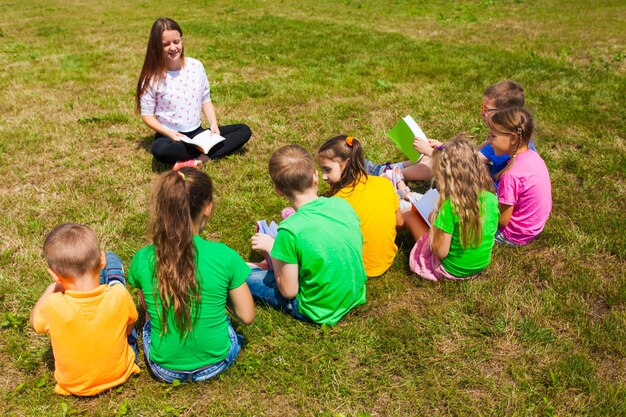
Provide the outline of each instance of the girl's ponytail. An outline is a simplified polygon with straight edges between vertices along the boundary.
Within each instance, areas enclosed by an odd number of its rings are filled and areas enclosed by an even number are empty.
[[[193,316],[198,313],[197,305],[200,298],[200,286],[196,276],[196,255],[193,241],[196,225],[208,204],[212,202],[212,183],[207,174],[196,169],[184,168],[178,171],[168,171],[157,178],[152,192],[151,205],[151,233],[156,255],[155,275],[161,307],[159,314],[163,326],[162,333],[168,333],[168,311],[173,308],[173,320],[181,338],[193,329]],[[155,305],[157,295],[155,291]]]
[[[341,163],[345,163],[340,179],[332,185],[326,196],[333,196],[342,189],[351,186],[353,190],[363,177],[367,178],[367,174],[362,147],[359,140],[351,136],[339,135],[328,140],[321,146],[317,154],[317,159],[326,159]]]

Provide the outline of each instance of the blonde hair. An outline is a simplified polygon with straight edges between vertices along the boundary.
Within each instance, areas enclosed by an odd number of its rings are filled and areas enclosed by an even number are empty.
[[[482,242],[482,218],[484,213],[481,213],[480,196],[483,191],[494,191],[492,181],[479,156],[470,143],[462,136],[458,136],[436,149],[433,155],[432,168],[440,196],[437,205],[437,209],[432,215],[432,221],[441,209],[446,200],[450,200],[451,208],[459,216],[459,239],[463,248],[476,247]],[[431,246],[437,246],[443,236],[443,231],[434,227],[431,236]]]
[[[505,80],[490,86],[486,89],[483,95],[489,99],[494,100],[494,104],[497,109],[502,109],[512,107],[524,107],[525,103],[525,92],[523,87],[518,82],[511,80]]]
[[[57,274],[65,278],[76,278],[100,269],[101,261],[101,253],[99,243],[94,231],[87,226],[73,223],[65,223],[54,228],[47,236],[44,243],[43,248],[44,255],[48,264],[49,268]]]
[[[155,273],[158,289],[158,296],[161,302],[161,310],[158,314],[162,324],[162,334],[168,333],[168,310],[173,309],[174,322],[181,339],[191,331],[198,313],[201,289],[196,274],[196,252],[193,238],[195,233],[194,224],[208,204],[213,201],[213,188],[211,178],[205,173],[197,169],[185,167],[177,171],[168,171],[160,175],[155,182],[152,192],[150,216],[152,237],[156,255]],[[155,306],[157,295],[155,290]]]
[[[271,156],[269,162],[269,173],[276,188],[289,197],[293,198],[296,192],[302,193],[314,186],[313,176],[316,171],[314,160],[310,154],[301,146],[293,144],[284,146],[276,150]]]

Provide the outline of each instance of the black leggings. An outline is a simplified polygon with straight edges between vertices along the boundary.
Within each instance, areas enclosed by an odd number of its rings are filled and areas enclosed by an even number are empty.
[[[177,142],[173,141],[169,138],[157,133],[151,147],[151,151],[155,159],[164,163],[173,164],[179,161],[183,161],[196,158],[203,153],[193,145],[182,142]],[[244,124],[232,124],[234,125],[219,126],[221,136],[225,137],[225,140],[217,144],[209,151],[208,156],[213,159],[227,155],[241,148],[250,138],[252,133],[249,127]],[[191,138],[206,130],[201,127],[189,132],[180,132]]]

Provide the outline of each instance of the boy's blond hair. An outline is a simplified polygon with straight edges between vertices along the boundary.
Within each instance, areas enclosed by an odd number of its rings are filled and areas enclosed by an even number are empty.
[[[99,270],[101,263],[101,252],[97,237],[92,229],[83,225],[71,223],[65,223],[54,228],[48,235],[45,240],[43,247],[44,255],[48,264],[50,269],[57,274],[65,278],[75,278]]]
[[[284,146],[276,150],[271,156],[269,162],[269,172],[274,184],[277,189],[288,197],[293,198],[295,193],[302,193],[314,186],[314,174],[316,170],[313,158],[302,146],[292,144]]]
[[[497,109],[501,109],[515,107],[524,107],[525,101],[524,89],[518,82],[511,80],[505,80],[490,86],[484,91],[484,96],[494,101],[494,104]]]

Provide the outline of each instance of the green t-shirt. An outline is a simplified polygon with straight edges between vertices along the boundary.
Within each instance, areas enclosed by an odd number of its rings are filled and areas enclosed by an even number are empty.
[[[338,197],[320,197],[300,207],[292,216],[280,223],[277,236],[271,253],[272,257],[289,264],[299,264],[299,291],[297,296],[299,312],[319,324],[335,324],[354,307],[366,303],[365,281],[366,277],[362,259],[363,238],[360,230],[359,219],[349,203]]]
[[[180,339],[180,333],[175,324],[173,308],[168,311],[168,333],[161,336],[162,324],[159,315],[161,311],[161,303],[158,296],[158,287],[154,273],[156,261],[154,245],[146,246],[137,252],[131,262],[128,280],[130,284],[142,290],[152,325],[150,359],[167,369],[189,371],[221,361],[228,355],[231,343],[229,338],[226,305],[228,291],[237,288],[243,284],[250,272],[250,268],[237,253],[222,243],[204,240],[198,236],[194,236],[196,259],[196,275],[200,285],[201,295],[198,314],[192,330],[184,339]],[[192,319],[196,312],[192,309]]]
[[[449,199],[445,200],[433,224],[444,232],[452,235],[448,256],[442,260],[442,264],[446,271],[457,277],[466,277],[481,272],[489,265],[499,216],[498,201],[496,196],[492,192],[483,191],[479,199],[482,221],[482,242],[475,248],[469,247],[464,249],[460,243],[459,218]]]

